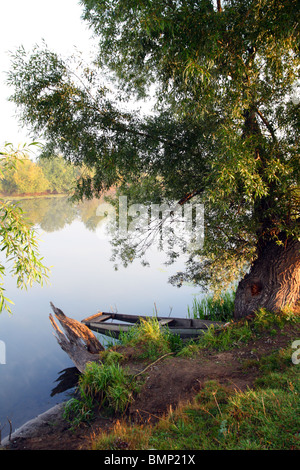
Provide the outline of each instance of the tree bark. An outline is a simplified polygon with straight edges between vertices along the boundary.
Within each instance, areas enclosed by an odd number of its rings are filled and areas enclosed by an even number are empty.
[[[89,328],[83,324],[66,316],[61,310],[57,308],[51,303],[50,303],[56,317],[63,328],[64,332],[59,328],[51,314],[48,316],[56,333],[56,339],[61,347],[69,356],[79,371],[84,372],[87,362],[100,362],[100,358],[99,353],[104,350],[104,348]]]
[[[270,241],[264,244],[264,246],[258,250],[258,256],[254,262],[249,272],[239,283],[236,294],[234,315],[235,319],[239,319],[255,312],[260,308],[264,308],[275,313],[287,306],[294,308],[300,296],[300,241],[288,237],[285,241],[283,246],[278,244],[274,241]]]

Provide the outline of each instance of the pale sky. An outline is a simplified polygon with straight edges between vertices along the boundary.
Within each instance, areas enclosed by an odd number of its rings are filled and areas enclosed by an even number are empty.
[[[14,51],[22,44],[26,50],[31,50],[34,45],[39,44],[44,40],[51,50],[69,56],[74,50],[74,46],[88,56],[92,49],[93,41],[91,37],[93,32],[88,29],[87,25],[81,18],[83,9],[76,0],[53,0],[49,1],[39,0],[0,0],[0,14],[1,20],[0,35],[0,149],[5,142],[12,142],[15,146],[19,144],[30,143],[32,140],[28,131],[20,128],[20,124],[15,117],[15,106],[7,101],[8,96],[14,91],[7,87],[5,72],[9,71],[10,61],[8,51]]]

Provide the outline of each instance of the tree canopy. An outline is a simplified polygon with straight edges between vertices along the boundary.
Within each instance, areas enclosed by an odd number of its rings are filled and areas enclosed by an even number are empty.
[[[76,183],[76,179],[78,178],[78,170],[70,162],[66,162],[61,155],[51,158],[40,158],[37,165],[41,172],[48,182],[50,192],[67,193],[72,191]]]
[[[11,99],[19,106],[21,119],[46,140],[45,153],[61,152],[65,158],[79,164],[83,162],[94,174],[78,181],[78,196],[92,197],[116,184],[128,192],[134,188],[136,200],[142,197],[148,200],[187,200],[197,197],[205,206],[205,242],[203,248],[192,253],[185,277],[212,286],[219,284],[224,288],[247,272],[251,263],[265,254],[272,244],[281,247],[296,243],[292,278],[297,277],[294,297],[299,296],[299,241],[300,237],[299,200],[299,127],[300,119],[299,80],[299,11],[296,0],[220,0],[216,3],[210,0],[82,0],[83,16],[99,39],[99,54],[93,65],[63,59],[43,46],[28,53],[22,47],[14,54],[8,82],[15,88]],[[156,102],[152,113],[132,111],[125,105],[130,99],[149,100]],[[110,91],[108,77],[113,85]]]

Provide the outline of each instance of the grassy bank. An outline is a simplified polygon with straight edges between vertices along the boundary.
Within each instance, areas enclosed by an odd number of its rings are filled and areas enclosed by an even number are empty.
[[[74,429],[84,422],[92,421],[94,413],[100,409],[102,413],[118,418],[110,432],[98,432],[92,439],[91,448],[115,450],[126,449],[152,449],[165,450],[204,449],[217,450],[300,449],[299,366],[291,360],[293,351],[291,344],[258,358],[255,354],[256,341],[268,342],[280,335],[284,336],[285,328],[291,328],[299,336],[299,316],[287,311],[274,315],[262,309],[257,314],[254,320],[237,323],[231,322],[222,330],[210,329],[196,341],[186,343],[170,334],[167,327],[160,328],[155,318],[133,328],[129,334],[123,336],[120,348],[113,346],[103,353],[102,364],[89,367],[80,379],[79,396],[68,403],[65,412],[65,418]],[[175,359],[202,357],[203,353],[226,351],[237,352],[251,342],[251,356],[241,362],[242,375],[255,370],[256,378],[252,387],[246,390],[240,391],[211,379],[205,382],[198,393],[188,401],[180,404],[155,420],[146,424],[136,424],[128,420],[127,410],[147,380],[147,373],[133,375],[126,368],[122,351],[126,348],[132,348],[135,352],[137,361],[142,360],[152,364],[168,355]]]
[[[290,359],[289,351],[283,351],[277,356],[265,360],[264,364],[265,368],[272,367],[272,372],[263,372],[255,388],[244,393],[235,393],[231,390],[214,381],[208,381],[200,393],[188,404],[181,405],[175,410],[171,411],[156,424],[152,426],[133,426],[124,421],[118,422],[110,433],[102,433],[94,438],[92,448],[98,450],[108,449],[115,450],[123,448],[133,449],[182,450],[188,449],[203,450],[282,450],[299,449],[299,373],[296,368],[289,365],[282,366],[282,355]]]

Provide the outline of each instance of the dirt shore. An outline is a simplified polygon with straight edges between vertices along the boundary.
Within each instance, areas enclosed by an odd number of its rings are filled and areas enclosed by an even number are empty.
[[[242,367],[250,359],[257,359],[276,350],[290,346],[294,340],[300,338],[300,326],[286,327],[275,336],[265,336],[242,347],[229,351],[216,353],[206,350],[195,357],[191,358],[168,356],[150,366],[145,373],[143,387],[128,411],[127,418],[135,422],[154,422],[172,407],[174,409],[178,403],[191,400],[207,380],[215,380],[238,391],[243,391],[252,386],[259,373],[257,367]],[[104,417],[99,413],[90,426],[83,426],[75,431],[71,431],[68,424],[63,418],[63,404],[60,404],[27,423],[11,435],[11,439],[6,438],[2,443],[2,447],[8,450],[90,450],[93,437],[101,430],[108,430],[113,426],[115,418]],[[132,350],[123,350],[122,354],[126,357],[126,365],[137,370],[142,370],[145,365],[137,361]]]

